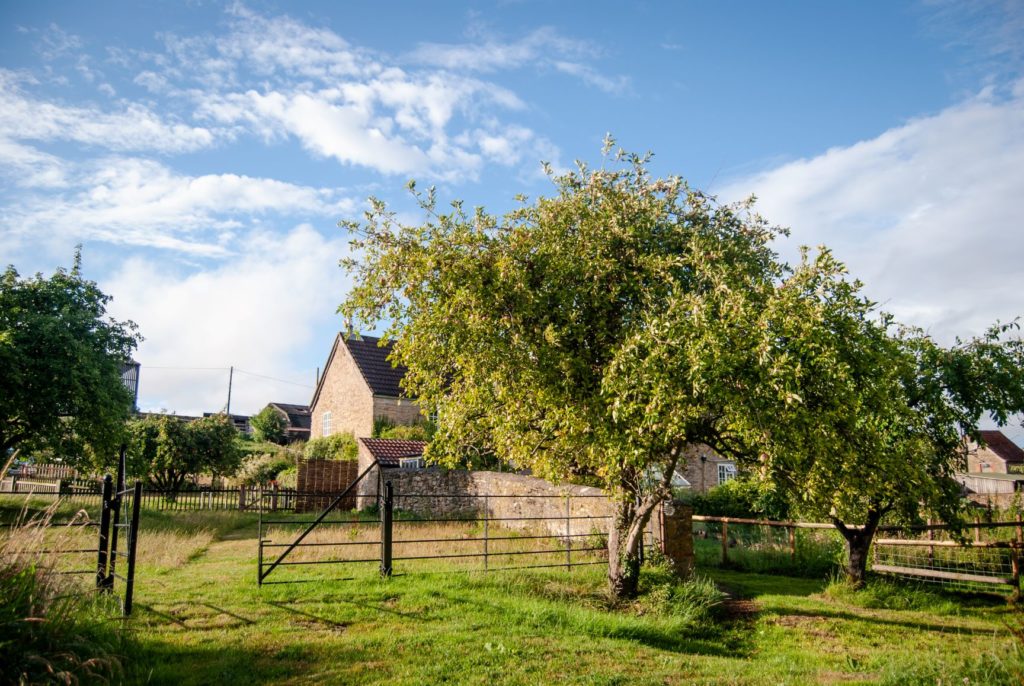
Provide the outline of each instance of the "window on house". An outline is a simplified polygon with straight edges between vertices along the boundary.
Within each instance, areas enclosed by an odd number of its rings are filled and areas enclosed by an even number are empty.
[[[722,463],[718,465],[718,483],[723,484],[736,478],[736,466],[730,463]]]
[[[401,469],[423,469],[425,466],[425,460],[421,457],[411,457],[407,458],[400,458],[399,465]]]
[[[322,416],[322,435],[326,437],[331,435],[332,431],[331,416],[331,412],[324,412]]]

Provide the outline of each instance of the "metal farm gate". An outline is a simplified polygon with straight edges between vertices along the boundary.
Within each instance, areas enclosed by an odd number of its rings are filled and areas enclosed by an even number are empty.
[[[290,518],[261,509],[259,525],[258,584],[358,578],[377,573],[384,576],[436,572],[493,571],[545,568],[565,568],[607,564],[607,532],[612,515],[602,513],[600,503],[608,502],[604,495],[438,493],[404,492],[374,464],[367,468],[314,519]],[[305,577],[295,575],[296,571],[326,569],[341,570],[341,576],[307,571]],[[645,548],[653,545],[653,523],[644,536]],[[272,572],[277,580],[267,581]]]
[[[8,551],[7,555],[46,560],[48,565],[52,565],[54,575],[93,576],[96,593],[117,594],[123,616],[131,615],[134,588],[135,566],[138,540],[140,495],[142,486],[139,481],[132,488],[125,487],[125,456],[123,448],[119,460],[116,483],[109,474],[103,478],[99,521],[92,521],[83,511],[66,520],[53,520],[48,514],[0,524],[10,537],[17,529],[32,530],[39,534],[34,543]],[[95,529],[95,544],[86,547],[76,542],[73,533]],[[47,535],[56,532],[56,537]]]

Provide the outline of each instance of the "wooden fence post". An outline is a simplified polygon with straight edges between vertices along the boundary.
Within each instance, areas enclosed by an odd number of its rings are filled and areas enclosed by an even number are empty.
[[[981,520],[980,516],[975,516],[975,542],[981,542],[982,538],[981,533],[981,528],[980,524]]]
[[[1020,578],[1021,570],[1021,551],[1024,544],[1024,525],[1021,514],[1018,512],[1015,517],[1017,524],[1015,528],[1015,539],[1011,548],[1011,559],[1013,583],[1012,601],[1016,603],[1021,600]]]
[[[722,565],[725,566],[728,564],[728,522],[723,518],[721,532]]]
[[[245,486],[240,484],[239,489],[239,494],[238,507],[239,511],[244,511],[246,498],[245,497]]]
[[[928,546],[928,562],[930,568],[934,566],[935,546]],[[929,541],[934,540],[934,530],[930,528],[927,531],[927,537]],[[933,525],[933,521],[930,517],[927,521],[928,526],[930,527]]]
[[[788,533],[791,556],[791,560],[795,563],[797,555],[796,542],[796,527],[791,525],[788,529]]]

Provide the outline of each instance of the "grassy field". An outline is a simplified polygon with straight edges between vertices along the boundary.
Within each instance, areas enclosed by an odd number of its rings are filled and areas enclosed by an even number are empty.
[[[256,586],[256,518],[232,513],[145,513],[134,615],[129,624],[132,640],[124,658],[125,682],[141,684],[529,684],[552,683],[583,684],[1019,684],[1024,678],[1024,659],[1009,627],[1019,626],[1023,618],[1002,600],[945,595],[882,583],[857,593],[822,580],[709,569],[700,571],[728,594],[723,603],[710,584],[678,584],[657,567],[644,571],[644,595],[629,604],[615,604],[605,595],[602,567],[488,574],[451,571],[380,580],[368,564],[355,580]]]

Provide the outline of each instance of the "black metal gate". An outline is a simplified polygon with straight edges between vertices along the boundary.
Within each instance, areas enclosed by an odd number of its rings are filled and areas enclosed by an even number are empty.
[[[284,583],[314,580],[289,576],[278,581],[266,581],[270,574],[293,566],[307,569],[321,565],[347,565],[347,570],[357,570],[359,565],[378,564],[381,576],[438,571],[493,571],[539,568],[565,568],[607,564],[607,529],[611,516],[594,513],[590,499],[607,499],[602,495],[531,494],[399,493],[375,463],[366,469],[313,520],[286,518],[260,510],[258,545],[258,583]],[[360,483],[370,483],[377,479],[377,494],[359,497],[365,507],[368,498],[374,507],[344,515],[339,505],[352,499]],[[296,536],[288,530],[297,526],[306,527]],[[524,513],[514,512],[517,501],[524,505]],[[289,542],[276,542],[274,537],[283,538]]]
[[[104,477],[102,489],[102,504],[97,551],[96,587],[100,592],[111,593],[118,592],[116,581],[123,583],[118,594],[123,616],[130,616],[132,608],[138,539],[142,483],[138,480],[131,489],[125,486],[125,450],[121,448],[116,485],[109,474]],[[120,560],[126,565],[122,573],[118,571]]]

